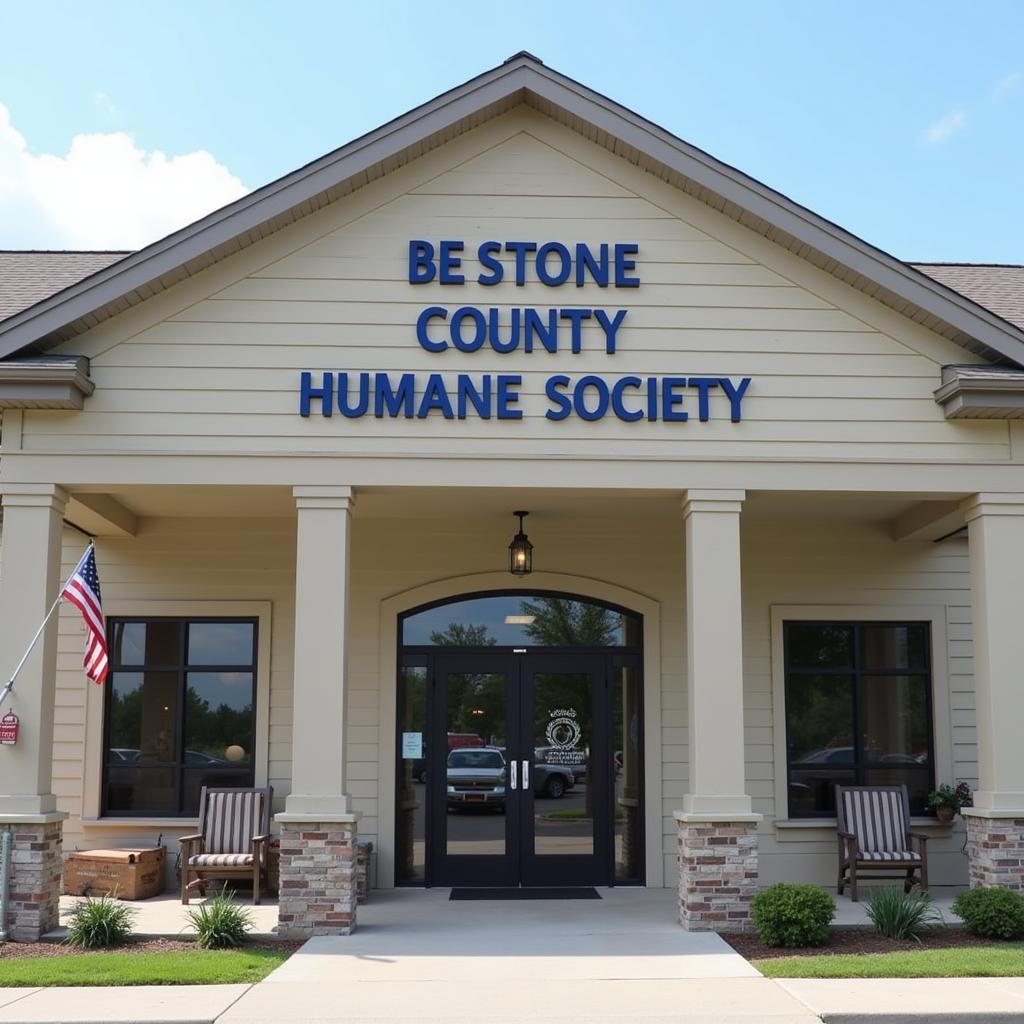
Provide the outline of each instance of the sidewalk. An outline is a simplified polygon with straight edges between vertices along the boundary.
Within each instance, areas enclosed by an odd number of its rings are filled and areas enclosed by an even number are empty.
[[[429,1024],[496,1021],[500,1024],[583,1024],[587,1022],[637,1021],[643,1024],[816,1024],[822,1020],[831,1024],[1003,1024],[1024,1022],[1024,979],[800,980],[773,981],[765,978],[548,980],[533,983],[524,976],[505,984],[468,979],[461,985],[406,981],[399,985],[365,983],[354,990],[326,980],[313,983],[274,981],[273,976],[258,985],[100,988],[0,989],[0,1023],[11,1024],[296,1024]]]
[[[107,987],[0,988],[0,1021],[39,1024],[160,1024],[212,1024],[253,985],[231,985]]]
[[[1016,1021],[1024,1024],[1024,979],[848,980],[772,980],[763,977],[716,934],[683,932],[676,920],[674,903],[660,889],[604,891],[601,901],[451,903],[445,890],[406,890],[380,893],[360,910],[360,927],[353,936],[313,938],[260,984],[180,987],[0,989],[0,1024],[214,1024],[341,1024],[581,1024],[631,1022],[639,1024],[814,1024],[824,1020],[838,1024],[947,1021],[969,1023]]]

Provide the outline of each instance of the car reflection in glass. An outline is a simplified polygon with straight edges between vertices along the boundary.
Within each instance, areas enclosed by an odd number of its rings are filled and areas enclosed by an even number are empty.
[[[474,807],[488,808],[504,814],[505,806],[507,773],[504,749],[495,747],[452,750],[447,759],[447,807],[450,812]],[[534,794],[554,799],[560,798],[576,784],[572,768],[558,765],[534,764],[529,769]]]

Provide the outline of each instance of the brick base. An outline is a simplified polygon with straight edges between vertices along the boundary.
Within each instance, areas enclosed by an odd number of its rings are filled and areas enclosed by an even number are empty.
[[[58,926],[62,865],[62,823],[58,821],[44,824],[14,824],[9,827],[12,834],[12,868],[7,926],[10,938],[18,942],[37,942],[42,935]]]
[[[988,818],[965,814],[967,830],[967,849],[970,883],[972,887],[1004,886],[1017,891],[1024,891],[1024,818]]]
[[[349,935],[355,930],[357,901],[356,822],[282,823],[280,847],[279,931],[280,937],[302,939],[317,935]]]
[[[751,930],[750,903],[757,890],[758,872],[757,824],[749,822],[718,822],[678,821],[679,915],[682,926],[689,931],[737,932]]]

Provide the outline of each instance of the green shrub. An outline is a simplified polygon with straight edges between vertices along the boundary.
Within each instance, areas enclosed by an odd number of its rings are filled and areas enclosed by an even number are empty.
[[[222,949],[239,947],[244,943],[247,933],[252,927],[252,917],[248,909],[235,903],[232,891],[228,890],[211,898],[198,907],[188,912],[188,918],[196,930],[198,944],[205,949]]]
[[[878,933],[893,939],[916,939],[928,929],[942,922],[942,917],[933,905],[927,893],[905,893],[901,886],[887,886],[873,891],[866,906],[867,916]]]
[[[835,900],[822,889],[812,885],[777,883],[758,893],[752,901],[751,913],[760,940],[770,946],[795,947],[824,945],[828,938],[830,924],[836,913]]]
[[[103,948],[123,943],[132,935],[132,920],[134,909],[107,895],[96,898],[88,897],[73,910],[69,919],[67,941],[70,945],[82,948]]]
[[[962,918],[968,931],[981,937],[1008,940],[1024,938],[1024,896],[1004,887],[973,888],[958,895],[953,904],[953,912]]]

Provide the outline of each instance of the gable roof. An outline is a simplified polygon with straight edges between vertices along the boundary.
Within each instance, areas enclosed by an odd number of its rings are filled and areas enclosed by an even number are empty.
[[[520,52],[503,63],[356,140],[0,322],[0,359],[26,350],[45,351],[395,169],[464,132],[524,103],[681,189],[904,314],[993,362],[1024,366],[1024,331],[931,277],[836,226],[775,191],[592,90],[547,67],[531,54]]]
[[[1018,327],[1024,329],[1024,265],[933,263],[928,264],[914,263],[915,267],[931,277],[983,306]]]

